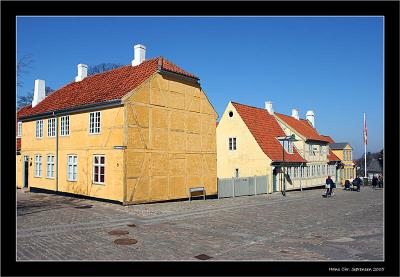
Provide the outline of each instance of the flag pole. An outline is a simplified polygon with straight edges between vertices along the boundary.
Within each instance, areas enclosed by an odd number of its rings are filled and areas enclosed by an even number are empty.
[[[367,178],[367,151],[366,152],[367,146],[366,141],[367,137],[365,136],[367,136],[366,131],[366,116],[364,112],[364,143],[365,157],[364,170],[365,172],[364,177]]]

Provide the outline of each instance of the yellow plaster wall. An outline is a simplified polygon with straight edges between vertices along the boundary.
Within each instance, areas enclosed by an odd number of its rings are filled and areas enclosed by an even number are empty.
[[[217,115],[200,86],[186,81],[155,74],[148,80],[124,99],[126,119],[126,184],[126,203],[137,203],[184,198],[188,197],[188,188],[192,187],[205,186],[207,195],[217,194],[216,173],[216,161],[215,124]]]
[[[339,150],[332,150],[333,153],[341,160],[344,165],[340,170],[340,182],[343,186],[346,179],[354,179],[356,176],[356,169],[352,160],[344,160],[344,151],[348,151],[348,150],[352,151],[352,147],[349,145],[345,145],[347,146],[343,149]],[[346,175],[346,171],[350,169],[352,172],[352,178],[350,178]],[[352,155],[350,156],[353,156],[353,152]]]
[[[21,155],[16,155],[16,187],[21,188],[23,187],[23,156]]]
[[[269,187],[271,187],[272,182],[270,160],[262,150],[234,107],[230,101],[222,116],[216,129],[217,135],[217,166],[218,178],[231,178],[235,176],[235,169],[239,168],[239,177],[262,176],[269,175]],[[236,151],[229,150],[229,137],[236,137]],[[233,117],[229,117],[229,112],[233,111]]]
[[[124,150],[116,150],[112,147],[124,145],[124,107],[118,107],[101,110],[101,134],[89,134],[89,112],[82,113],[70,114],[70,136],[59,136],[58,169],[58,191],[95,197],[112,200],[123,201],[123,186]],[[47,137],[47,119],[44,120],[43,138],[35,138],[36,121],[23,122],[24,134],[24,143],[21,150],[21,158],[25,155],[29,155],[29,179],[28,183],[29,187],[41,188],[51,190],[57,190],[56,178],[46,178],[46,159],[48,154],[52,154],[56,157],[56,137]],[[101,154],[105,155],[105,185],[92,184],[93,164],[93,154]],[[76,182],[67,181],[67,154],[73,154],[77,155],[78,163],[78,176]],[[42,177],[34,177],[34,156],[38,154],[42,155]],[[60,126],[60,119],[57,124]]]

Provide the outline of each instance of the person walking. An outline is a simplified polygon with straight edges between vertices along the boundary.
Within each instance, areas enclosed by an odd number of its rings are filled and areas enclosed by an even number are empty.
[[[378,186],[379,188],[383,188],[383,177],[384,176],[380,175],[378,177]]]
[[[334,184],[332,178],[331,180],[331,176],[328,176],[325,183],[326,193],[325,191],[325,196],[327,199],[330,195],[331,196],[332,191]]]
[[[376,175],[373,175],[372,181],[372,185],[375,190],[376,188],[376,187],[378,184],[378,177],[377,179]]]

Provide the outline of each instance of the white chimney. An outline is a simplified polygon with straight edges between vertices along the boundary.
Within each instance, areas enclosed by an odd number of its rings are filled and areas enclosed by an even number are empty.
[[[41,80],[37,79],[36,81],[35,79],[34,92],[32,103],[32,107],[34,107],[46,97],[45,92],[45,80]]]
[[[299,113],[297,109],[292,109],[292,117],[298,120],[299,120]]]
[[[272,115],[274,113],[272,103],[271,101],[267,101],[266,103],[265,101],[265,109],[267,109],[269,113],[270,114]]]
[[[134,46],[134,58],[132,61],[132,66],[136,66],[142,63],[145,59],[146,48],[144,45],[138,44]]]
[[[314,128],[315,126],[315,119],[314,112],[310,110],[308,111],[307,111],[306,115],[306,119],[311,123]]]
[[[87,70],[88,66],[85,64],[79,64],[77,65],[78,71],[78,73],[75,79],[76,82],[78,82],[82,80],[87,77]]]

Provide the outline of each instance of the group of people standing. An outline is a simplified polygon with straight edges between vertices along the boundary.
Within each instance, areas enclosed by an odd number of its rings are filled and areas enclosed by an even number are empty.
[[[362,181],[361,179],[358,175],[351,183],[350,180],[346,180],[344,186],[344,190],[352,190],[360,192]],[[325,193],[325,197],[328,197],[333,196],[333,191],[336,186],[332,179],[331,180],[331,176],[328,176],[325,183],[326,192]],[[372,179],[372,186],[375,190],[376,187],[382,188],[383,186],[383,176],[380,174],[375,174]],[[351,188],[351,185],[353,185],[353,188]]]
[[[375,174],[372,179],[372,186],[375,190],[376,187],[382,188],[383,186],[383,176],[380,174]]]

